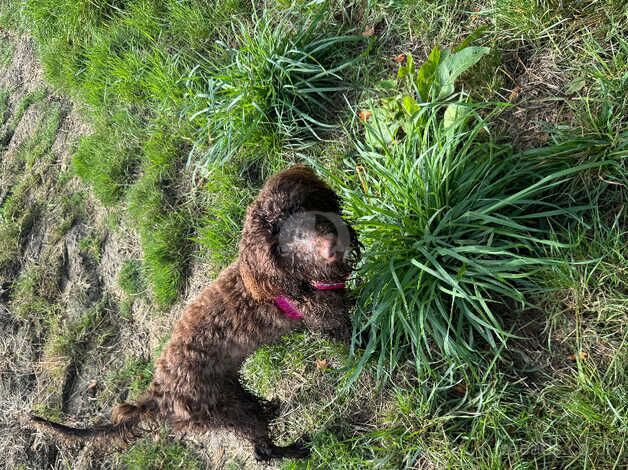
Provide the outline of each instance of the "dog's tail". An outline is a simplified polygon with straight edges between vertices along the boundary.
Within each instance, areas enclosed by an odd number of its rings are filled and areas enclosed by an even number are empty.
[[[35,415],[31,415],[28,420],[27,425],[45,432],[52,434],[66,442],[89,441],[115,441],[123,444],[127,444],[140,437],[145,430],[139,426],[143,423],[154,422],[156,414],[155,403],[149,399],[139,401],[135,405],[124,403],[116,406],[112,413],[112,423],[86,428],[77,428],[50,421]]]

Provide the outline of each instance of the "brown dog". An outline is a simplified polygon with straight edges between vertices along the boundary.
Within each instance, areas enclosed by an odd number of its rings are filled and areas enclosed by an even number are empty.
[[[127,441],[140,434],[140,424],[163,422],[178,430],[231,429],[253,442],[257,459],[306,456],[307,450],[300,442],[282,448],[272,444],[268,434],[268,424],[274,415],[267,404],[243,388],[239,381],[239,370],[245,358],[263,344],[271,343],[290,331],[304,326],[346,340],[351,330],[344,281],[349,275],[358,250],[355,232],[340,217],[338,196],[307,167],[298,165],[271,177],[248,209],[241,240],[239,258],[220,275],[185,311],[175,327],[170,340],[157,362],[154,378],[148,390],[136,404],[119,404],[112,412],[112,424],[83,429],[69,427],[33,416],[30,421],[34,427],[51,431],[65,439],[116,439]]]

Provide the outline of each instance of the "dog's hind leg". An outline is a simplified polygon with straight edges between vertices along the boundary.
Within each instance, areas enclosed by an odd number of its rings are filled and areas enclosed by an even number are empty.
[[[275,458],[305,458],[310,452],[301,440],[287,446],[276,446],[269,437],[269,423],[276,413],[276,407],[270,407],[260,399],[249,392],[238,383],[230,385],[229,392],[224,394],[229,400],[218,405],[214,419],[219,426],[234,431],[252,442],[254,446],[255,455],[258,460],[265,461]]]

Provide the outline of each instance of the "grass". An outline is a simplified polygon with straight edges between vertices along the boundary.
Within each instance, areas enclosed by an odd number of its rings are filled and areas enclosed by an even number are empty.
[[[44,201],[38,198],[30,202],[31,194],[35,186],[43,184],[45,180],[43,174],[52,163],[50,151],[60,124],[61,112],[57,104],[41,104],[42,117],[35,121],[34,130],[15,148],[13,157],[5,162],[3,170],[4,178],[10,181],[10,176],[17,175],[13,185],[9,185],[7,194],[0,205],[0,246],[2,253],[0,257],[0,270],[6,277],[14,269],[20,257],[23,240],[30,230],[32,225],[43,209]],[[5,128],[5,136],[11,137],[16,127],[28,108],[35,103],[41,103],[45,96],[40,90],[26,95],[17,105]]]
[[[374,395],[375,383],[373,370],[369,369],[350,389],[343,388],[347,352],[347,347],[310,333],[298,333],[285,338],[278,344],[261,348],[245,364],[242,370],[243,382],[257,394],[269,400],[278,400],[287,407],[282,415],[273,425],[273,433],[278,441],[288,443],[297,439],[304,435],[313,435],[330,429],[349,430],[357,417],[358,423],[365,424],[359,420],[363,418],[369,419],[371,414],[375,413],[376,404],[365,397]]]
[[[182,444],[174,442],[157,442],[148,439],[144,439],[133,445],[122,455],[120,459],[125,468],[134,469],[159,468],[179,468],[189,470],[193,470],[202,468],[201,462],[185,447]]]
[[[178,296],[190,251],[184,246],[191,228],[181,225],[187,218],[184,213],[171,214],[161,205],[183,177],[168,161],[180,162],[186,150],[171,122],[177,121],[182,110],[192,106],[185,99],[184,76],[189,72],[201,49],[211,43],[218,27],[200,19],[208,16],[226,19],[241,8],[240,2],[224,1],[211,6],[199,1],[172,2],[133,2],[124,8],[105,2],[94,4],[83,2],[58,5],[46,1],[32,0],[26,4],[25,17],[31,22],[33,34],[40,38],[41,56],[48,77],[56,84],[90,105],[96,118],[93,134],[82,139],[75,152],[73,163],[76,174],[91,185],[98,198],[106,205],[115,206],[129,199],[129,219],[142,221],[135,226],[140,233],[147,275],[155,298],[162,305],[170,305]],[[144,216],[145,198],[155,203],[146,211],[158,220],[151,220]],[[159,122],[167,122],[169,141],[164,140],[164,126]],[[179,52],[173,52],[172,41],[180,45]],[[133,203],[137,194],[141,194],[139,204]],[[158,147],[166,143],[166,150]]]
[[[14,45],[6,38],[0,36],[0,67],[7,67],[11,62],[13,58],[14,50]]]
[[[0,143],[3,147],[9,142],[14,132],[17,125],[24,115],[26,111],[31,105],[42,101],[46,96],[45,91],[40,89],[24,95],[16,105],[16,109],[12,114],[5,127],[2,134],[0,134]],[[8,98],[8,92],[5,92],[5,104],[3,107],[3,115],[7,113],[7,109],[6,101]]]
[[[174,201],[168,201],[161,190],[162,178],[159,174],[150,172],[138,181],[131,190],[128,198],[129,212],[134,219],[138,230],[143,249],[145,274],[150,283],[153,296],[158,304],[166,307],[176,300],[183,281],[189,250],[190,225],[184,209],[177,209],[171,206]]]
[[[142,276],[142,272],[141,263],[137,260],[127,260],[122,266],[118,276],[118,284],[124,293],[132,297],[138,296],[144,289],[144,280]]]
[[[226,63],[215,66],[201,64],[190,78],[193,85],[203,91],[198,96],[206,107],[194,113],[191,118],[206,135],[203,139],[209,141],[209,150],[203,166],[213,161],[225,161],[244,151],[257,159],[286,143],[294,143],[305,138],[320,138],[319,133],[333,126],[332,118],[340,92],[346,92],[355,86],[348,76],[357,64],[356,45],[364,39],[359,36],[327,33],[321,19],[321,15],[299,21],[295,25],[291,20],[275,24],[268,13],[253,19],[256,25],[252,28],[246,23],[234,23],[230,43],[236,43],[236,48],[222,42],[218,44],[227,50]]]
[[[456,57],[466,61],[463,48],[457,55],[432,52],[426,64],[415,72],[410,55],[399,73],[398,94],[372,107],[372,117],[366,121],[363,142],[358,142],[358,156],[346,161],[346,172],[352,176],[339,182],[348,212],[365,244],[367,253],[359,271],[359,310],[356,328],[369,336],[364,360],[377,353],[381,373],[390,372],[410,354],[418,369],[428,364],[433,355],[470,360],[468,353],[484,346],[500,349],[509,335],[499,318],[499,304],[522,307],[531,306],[528,294],[539,289],[535,276],[538,271],[556,264],[555,256],[544,256],[546,248],[568,248],[555,238],[552,226],[569,219],[577,221],[586,209],[587,200],[580,200],[572,187],[567,198],[563,189],[570,181],[592,170],[606,172],[605,166],[621,165],[621,160],[605,160],[607,154],[615,149],[613,143],[599,139],[580,139],[521,153],[494,140],[488,118],[481,118],[477,109],[463,96],[448,103],[438,104],[454,90],[439,77],[430,85],[428,73],[441,74],[436,57],[451,70],[455,70]],[[433,97],[434,103],[418,105],[427,96]]]
[[[198,254],[217,271],[236,257],[238,232],[246,205],[268,173],[303,159],[317,167],[344,197],[346,215],[356,226],[366,250],[354,284],[358,302],[355,318],[356,340],[350,350],[313,335],[298,333],[255,353],[242,372],[247,386],[267,398],[281,398],[286,408],[273,428],[278,441],[288,442],[304,431],[314,437],[311,459],[281,464],[286,468],[621,468],[626,454],[626,318],[625,259],[626,141],[626,12],[621,2],[480,1],[472,4],[448,0],[377,2],[278,2],[141,0],[126,2],[28,0],[24,8],[0,6],[0,23],[33,34],[49,81],[87,107],[94,131],[74,149],[73,169],[117,219],[110,225],[134,228],[141,243],[142,258],[124,264],[117,281],[128,301],[148,290],[152,303],[163,309],[177,300],[189,276],[189,260]],[[26,266],[12,290],[32,318],[39,294],[58,322],[51,324],[69,358],[84,355],[92,334],[110,331],[88,315],[74,322],[62,322],[56,297],[46,298],[41,263]],[[30,188],[43,182],[36,170],[18,180],[2,207],[0,227],[0,268],[11,273],[20,267],[22,236],[50,202],[29,203]],[[128,467],[202,466],[183,445],[142,441],[119,458]],[[131,358],[108,377],[108,392],[125,387],[135,396],[150,377],[148,362]],[[9,111],[7,91],[0,98],[5,145],[29,106],[44,98],[40,91],[28,96]],[[16,167],[20,174],[47,162],[47,140],[24,147]],[[81,211],[65,210],[59,233],[67,232]],[[467,38],[473,49],[456,48]]]
[[[60,293],[59,286],[59,274],[61,259],[50,256],[42,264],[30,264],[23,269],[13,285],[12,299],[13,305],[13,310],[17,316],[26,319],[32,317],[41,323],[42,329],[48,327],[53,320],[55,315],[49,315],[50,312],[56,313],[58,309],[54,305]]]
[[[117,399],[121,391],[127,393],[125,400],[132,401],[138,398],[146,389],[153,377],[153,364],[145,359],[135,357],[126,359],[120,368],[110,371],[105,380],[105,390],[99,394],[99,399],[106,403]]]
[[[79,191],[65,195],[62,200],[60,207],[60,213],[57,226],[55,228],[54,236],[56,239],[60,239],[84,216],[86,208],[85,194]],[[66,183],[63,175],[59,175],[59,181],[61,184]]]
[[[57,331],[52,331],[51,338],[46,347],[46,354],[50,357],[72,363],[83,360],[85,354],[90,342],[95,341],[97,345],[109,341],[114,333],[112,327],[103,327],[103,324],[111,324],[112,308],[107,299],[103,298],[87,311],[75,319],[67,319],[57,324]],[[92,338],[95,333],[98,338]]]
[[[16,259],[19,255],[20,249],[19,242],[20,230],[17,224],[0,219],[0,273],[4,275],[6,271],[9,271],[14,264]]]
[[[98,350],[112,341],[118,332],[115,326],[114,312],[108,299],[104,296],[99,299],[86,310],[75,317],[70,317],[63,310],[58,311],[56,316],[50,317],[46,330],[46,335],[42,344],[42,355],[40,361],[41,377],[49,392],[43,397],[39,398],[38,408],[43,411],[52,419],[60,419],[67,405],[70,398],[68,394],[75,385],[75,381],[89,352]]]
[[[81,254],[91,259],[97,263],[101,261],[102,255],[102,248],[103,240],[102,235],[96,234],[91,234],[82,238],[79,242],[79,247]]]
[[[10,91],[6,89],[0,89],[0,124],[3,125],[5,124],[9,106],[8,102],[10,95]]]
[[[252,191],[246,187],[240,178],[220,169],[216,169],[209,175],[204,194],[207,199],[203,206],[207,208],[203,219],[199,225],[196,242],[216,266],[221,268],[226,266],[236,258],[237,254],[239,235],[244,217],[246,208],[253,197]]]
[[[310,460],[299,462],[285,462],[282,468],[403,468],[425,465],[444,467],[504,468],[515,465],[548,468],[585,464],[595,467],[617,467],[621,459],[626,425],[625,391],[617,386],[625,381],[625,376],[612,374],[613,368],[594,366],[587,360],[576,362],[565,356],[552,355],[561,367],[522,362],[516,347],[504,362],[497,362],[479,374],[474,365],[466,364],[453,369],[433,362],[434,371],[443,375],[423,375],[410,383],[398,375],[395,386],[389,386],[373,401],[373,387],[355,386],[351,392],[353,396],[343,414],[337,400],[343,396],[335,380],[322,383],[312,362],[320,353],[317,343],[296,343],[292,340],[257,353],[251,362],[261,373],[262,386],[270,377],[270,395],[282,397],[290,406],[282,419],[305,424],[299,430],[315,430],[314,451]],[[375,381],[376,365],[371,363],[362,376],[362,380],[369,376]],[[323,399],[310,409],[308,399],[322,395]],[[338,418],[340,422],[329,421],[329,415]],[[316,390],[315,394],[307,388],[312,383]],[[539,345],[547,338],[539,337]],[[340,365],[346,360],[340,355]],[[527,353],[534,350],[528,345]]]
[[[105,137],[94,134],[81,139],[74,154],[73,163],[74,170],[76,174],[91,184],[94,192],[101,202],[106,205],[112,205],[119,202],[129,183],[129,173],[133,174],[131,168],[136,165],[134,148],[126,149],[121,151],[116,147],[116,143],[111,140],[109,136]]]

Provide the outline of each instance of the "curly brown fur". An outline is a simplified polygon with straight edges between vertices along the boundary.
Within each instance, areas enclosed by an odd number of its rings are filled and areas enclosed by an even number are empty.
[[[328,333],[340,339],[347,339],[351,330],[348,314],[348,298],[344,290],[319,291],[312,287],[313,282],[339,282],[351,273],[352,261],[349,255],[358,253],[355,233],[340,217],[339,198],[309,167],[298,165],[271,177],[248,209],[241,239],[239,258],[231,265],[187,307],[174,329],[172,337],[157,362],[154,379],[137,405],[121,404],[114,410],[111,425],[82,430],[68,427],[36,418],[33,424],[39,428],[45,427],[69,439],[104,438],[133,439],[141,422],[160,420],[179,430],[229,429],[252,441],[258,459],[305,456],[306,450],[300,442],[286,447],[275,446],[269,438],[268,425],[274,414],[266,403],[243,388],[239,381],[239,371],[243,361],[261,345],[273,342],[292,330],[305,327]],[[274,300],[278,295],[287,296],[303,315],[303,319],[291,319],[275,305]]]

